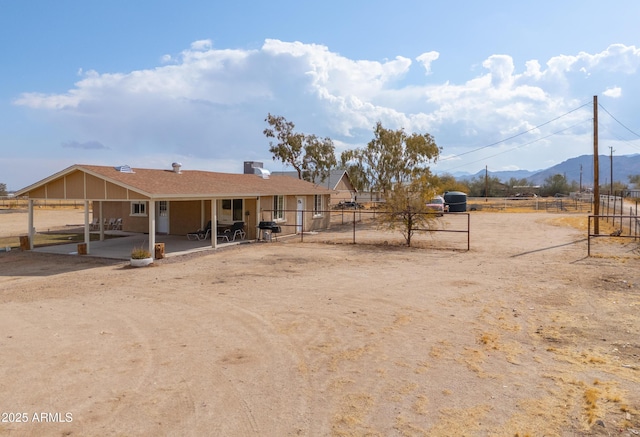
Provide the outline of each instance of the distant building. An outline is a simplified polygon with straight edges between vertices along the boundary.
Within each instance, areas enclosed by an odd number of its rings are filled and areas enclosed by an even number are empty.
[[[331,170],[328,175],[323,181],[319,176],[313,181],[314,185],[333,191],[330,202],[331,205],[335,205],[342,201],[355,201],[358,194],[358,192],[352,184],[347,172],[344,170]],[[298,175],[297,171],[289,171],[285,172],[272,172],[273,175],[278,176],[286,176],[298,179]]]

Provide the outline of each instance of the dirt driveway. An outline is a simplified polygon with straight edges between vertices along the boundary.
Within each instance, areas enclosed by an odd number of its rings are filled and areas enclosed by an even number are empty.
[[[17,252],[0,255],[0,435],[57,436],[165,435],[266,436],[510,436],[639,435],[640,426],[640,261],[636,255],[586,258],[585,232],[557,224],[563,215],[482,213],[472,216],[472,251],[409,249],[403,247],[285,242],[243,245],[205,255],[176,258],[143,269],[92,259]]]

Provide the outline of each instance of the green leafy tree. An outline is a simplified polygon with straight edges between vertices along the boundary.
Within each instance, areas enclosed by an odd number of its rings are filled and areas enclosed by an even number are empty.
[[[640,185],[640,174],[638,175],[629,175],[628,177],[630,185],[631,184],[635,184],[636,186]]]
[[[530,188],[531,184],[526,178],[519,179],[511,176],[507,183],[507,195],[511,196],[520,193],[532,193],[534,189]]]
[[[431,173],[427,164],[436,161],[441,151],[430,134],[408,134],[402,129],[394,130],[384,128],[379,121],[374,129],[374,138],[363,148],[344,151],[341,156],[341,163],[347,170],[353,182],[360,191],[368,190],[383,193],[386,200],[382,210],[387,213],[379,217],[379,225],[388,229],[401,231],[409,247],[415,230],[428,228],[432,215],[425,214],[425,202],[436,193],[437,179]]]
[[[337,166],[337,162],[335,154],[335,148],[331,139],[327,138],[319,138],[314,135],[307,135],[304,142],[305,154],[303,158],[303,170],[302,178],[308,181],[313,181],[319,176],[323,182],[328,175],[329,171]]]
[[[306,135],[294,131],[295,125],[281,116],[275,116],[269,113],[265,121],[270,125],[263,132],[266,137],[276,139],[277,143],[270,142],[269,150],[273,155],[273,160],[277,159],[284,163],[292,166],[298,172],[298,178],[313,182],[318,175],[322,181],[327,177],[331,169],[337,165],[335,154],[335,148],[330,138],[319,138],[315,135]]]
[[[502,184],[499,178],[494,176],[488,176],[490,177],[475,178],[477,177],[472,178],[468,183],[469,190],[467,194],[471,197],[497,197],[506,195],[506,186]]]
[[[434,184],[437,188],[437,193],[443,193],[449,191],[458,191],[468,193],[469,189],[468,185],[463,181],[457,181],[453,175],[445,174],[435,177]]]
[[[441,151],[430,134],[406,134],[403,129],[394,130],[384,128],[379,121],[374,130],[374,139],[369,142],[366,147],[344,151],[341,155],[341,162],[360,189],[386,193],[392,189],[394,183],[407,183],[424,175],[430,175],[430,170],[426,164],[436,161]]]
[[[7,196],[8,193],[7,192],[6,184],[4,183],[0,183],[0,196]]]
[[[610,183],[605,186],[601,186],[600,191],[601,194],[609,193],[611,189],[613,188],[613,193],[618,193],[618,195],[621,191],[625,191],[629,189],[628,184],[626,184],[620,181],[614,181],[613,186],[614,187],[612,187]]]
[[[556,174],[546,178],[540,189],[540,193],[544,196],[553,196],[559,194],[567,195],[571,192],[571,188],[565,176],[561,174]]]

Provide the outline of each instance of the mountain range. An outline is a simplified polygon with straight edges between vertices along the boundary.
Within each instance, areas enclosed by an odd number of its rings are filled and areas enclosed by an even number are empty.
[[[594,168],[593,155],[583,155],[578,157],[572,158],[546,169],[533,171],[526,170],[500,171],[495,172],[482,170],[474,174],[463,172],[449,173],[458,180],[469,180],[473,178],[495,177],[506,184],[512,177],[519,180],[526,179],[531,185],[541,185],[548,178],[558,174],[563,174],[569,183],[582,181],[582,186],[588,187],[593,185]],[[629,184],[629,176],[640,174],[640,154],[615,156],[599,155],[598,161],[600,185],[608,185],[611,180],[611,159],[613,162],[613,181]]]

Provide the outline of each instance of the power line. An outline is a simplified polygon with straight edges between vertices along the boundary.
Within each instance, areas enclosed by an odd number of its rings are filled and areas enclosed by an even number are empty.
[[[588,105],[592,105],[592,102],[588,102],[578,107],[571,110],[557,117],[539,125],[509,137],[493,143],[456,155],[451,156],[441,159],[440,162],[456,158],[472,153],[491,147],[495,146],[523,135],[532,131],[540,128],[572,113]]]
[[[573,125],[552,133],[529,142],[511,148],[482,158],[478,160],[466,163],[459,166],[449,168],[448,170],[452,170],[469,165],[479,162],[485,161],[485,160],[517,149],[537,142],[559,134],[565,131],[573,128],[583,123],[592,121],[592,119],[588,118],[577,123]]]
[[[638,149],[640,150],[640,147],[625,139],[621,137],[614,132],[606,126],[599,122],[598,125],[608,132],[614,137],[620,141],[627,144],[628,145],[633,148]]]
[[[606,112],[610,117],[627,130],[631,133],[638,137],[640,137],[640,134],[637,133],[632,130],[626,126],[621,122],[614,117],[609,111],[600,104],[597,105]]]

